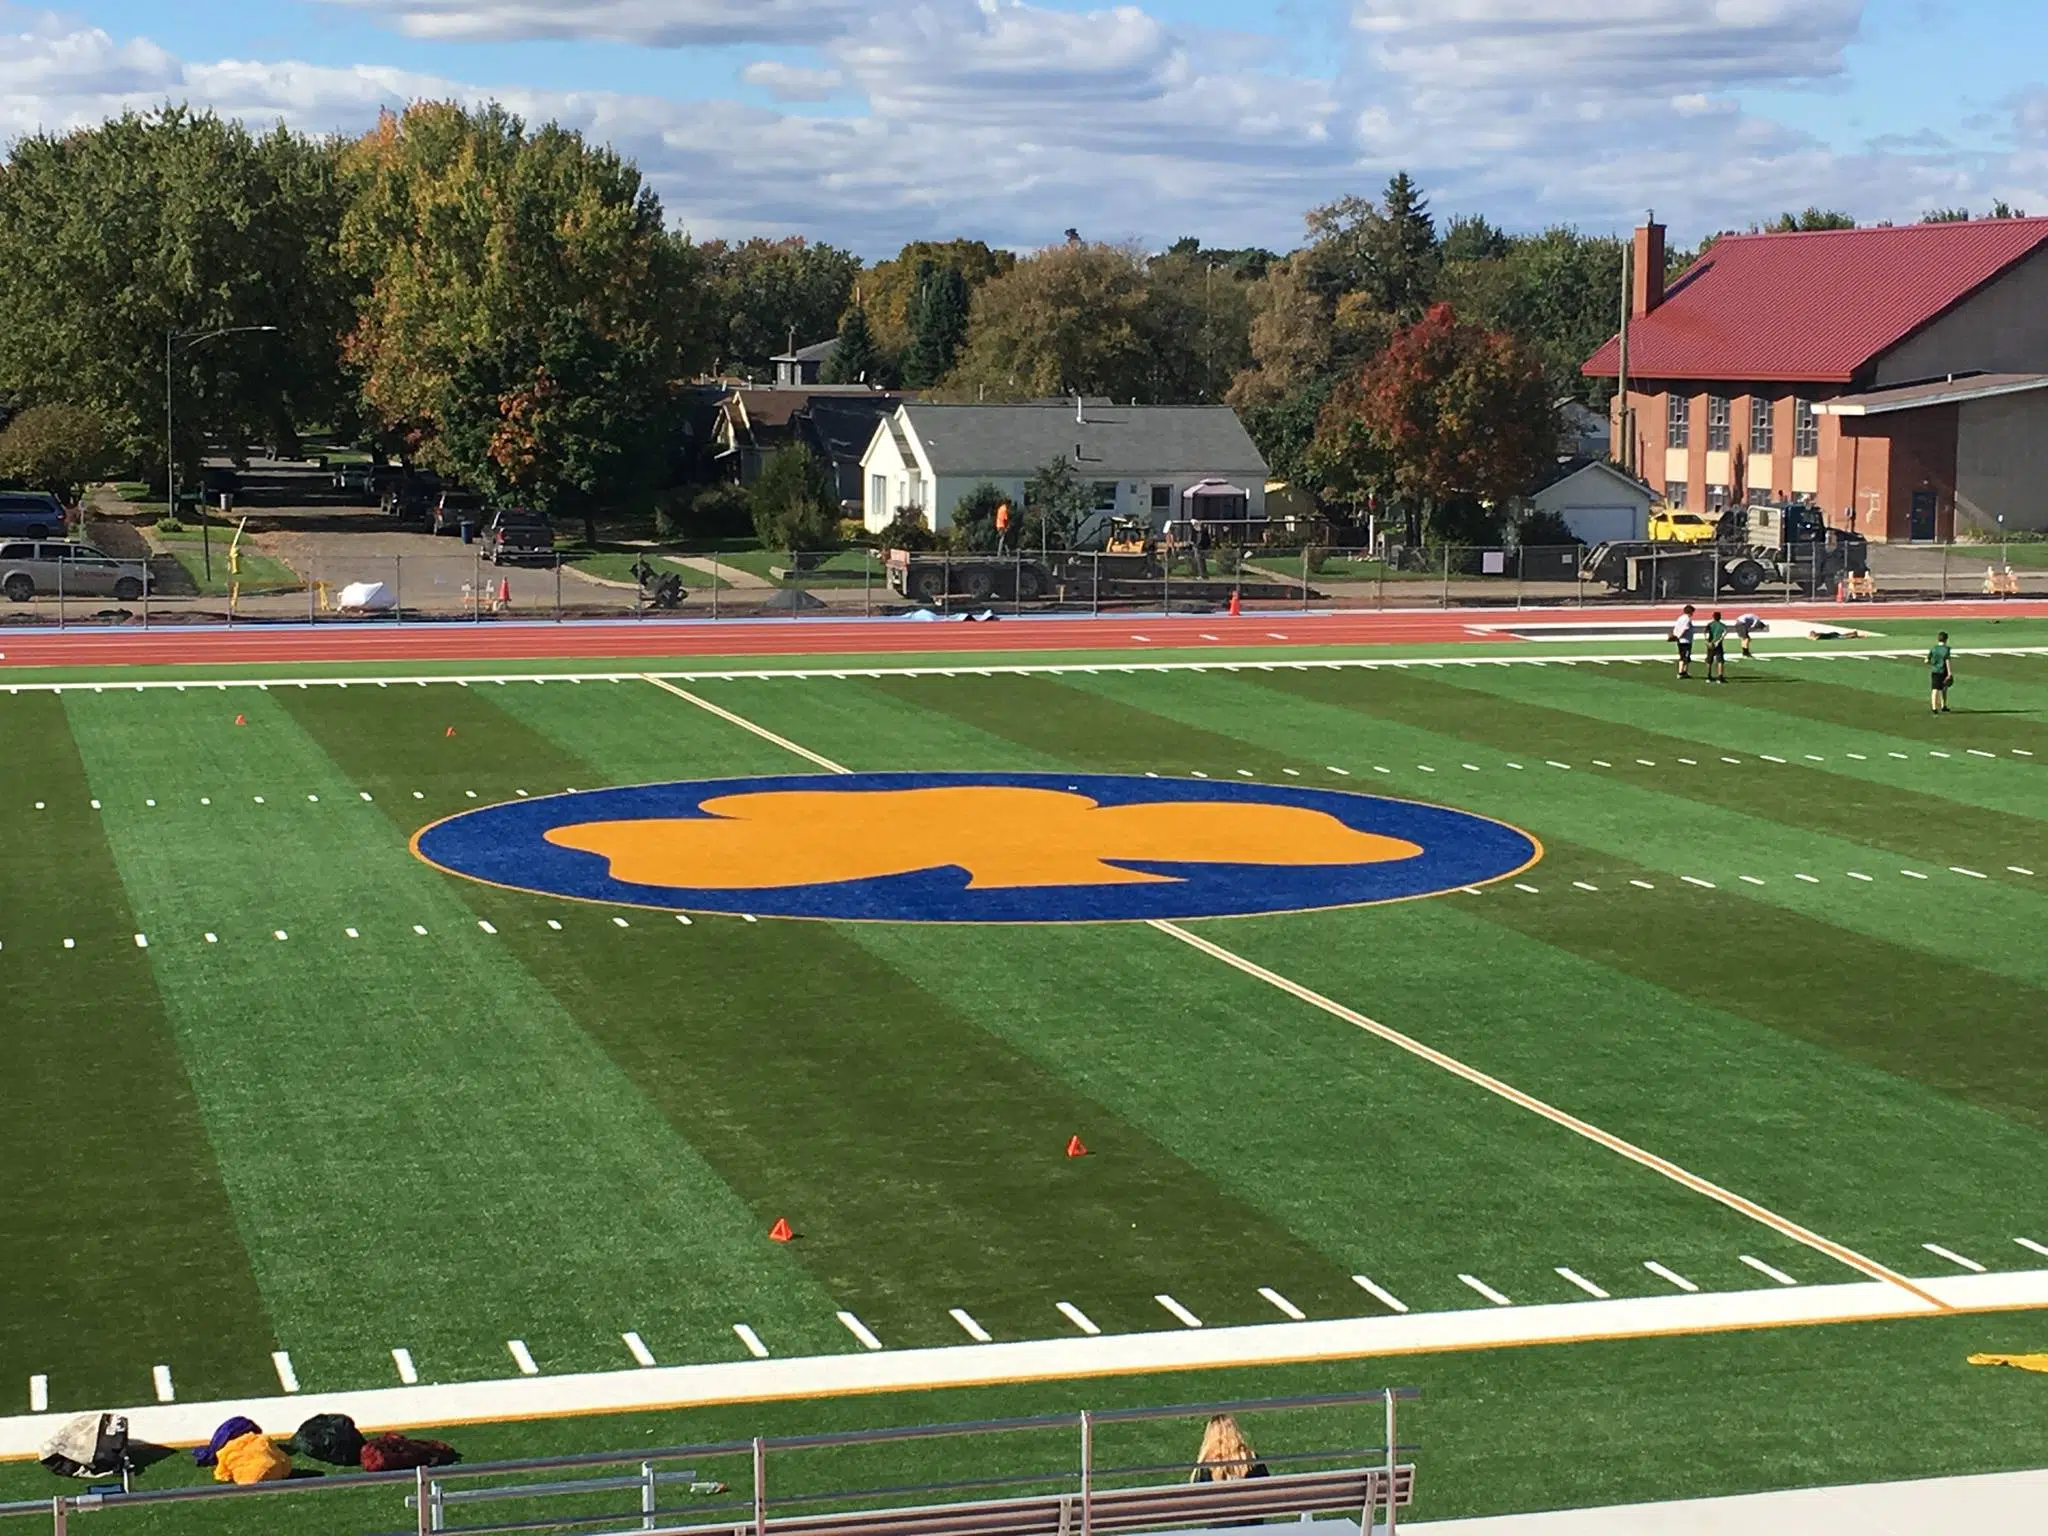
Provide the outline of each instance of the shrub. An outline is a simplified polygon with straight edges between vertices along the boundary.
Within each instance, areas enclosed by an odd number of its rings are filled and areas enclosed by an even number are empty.
[[[1575,545],[1580,542],[1561,515],[1548,511],[1533,511],[1524,516],[1515,526],[1517,544],[1525,548],[1557,547]]]
[[[903,509],[879,534],[879,545],[884,549],[929,550],[937,547],[944,541],[927,525],[921,512],[913,509]]]
[[[103,419],[87,407],[65,404],[48,404],[28,408],[12,418],[0,435],[0,474],[18,480],[34,489],[52,492],[68,505],[76,502],[84,486],[108,472],[112,448]]]
[[[684,531],[691,537],[709,539],[743,536],[752,532],[751,506],[748,491],[729,482],[702,487],[692,499],[683,522]]]
[[[998,508],[1011,502],[1012,497],[994,482],[984,481],[971,488],[958,502],[952,512],[949,539],[954,548],[978,552],[993,551],[997,546],[996,512]]]
[[[765,548],[789,551],[821,551],[836,547],[840,506],[830,469],[807,445],[798,445],[776,452],[748,492],[751,518],[755,534]]]
[[[158,533],[166,535],[180,534],[186,531],[186,526],[181,520],[174,516],[167,513],[158,518],[153,526]]]

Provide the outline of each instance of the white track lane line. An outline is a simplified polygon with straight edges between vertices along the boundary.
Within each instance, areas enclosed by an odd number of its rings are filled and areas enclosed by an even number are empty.
[[[1355,1284],[1396,1313],[1406,1314],[1410,1310],[1408,1305],[1365,1275],[1355,1274],[1351,1277]]]
[[[390,1351],[397,1373],[402,1384],[410,1386],[418,1384],[419,1378],[417,1370],[409,1349],[399,1347]]]
[[[765,1359],[769,1357],[770,1352],[754,1330],[746,1323],[736,1323],[732,1330],[752,1357]]]
[[[540,1370],[524,1340],[513,1339],[507,1341],[506,1347],[520,1374],[527,1376],[540,1375]]]
[[[159,1364],[152,1369],[153,1382],[156,1398],[159,1403],[170,1403],[176,1400],[175,1389],[169,1365]]]
[[[1287,1298],[1272,1287],[1259,1287],[1259,1295],[1284,1315],[1295,1321],[1306,1321],[1305,1314]]]
[[[1185,1327],[1194,1329],[1204,1326],[1200,1318],[1169,1294],[1160,1293],[1154,1297],[1155,1301]]]
[[[1740,1262],[1782,1286],[1792,1286],[1798,1284],[1796,1279],[1778,1268],[1750,1255],[1739,1255]]]
[[[1083,1333],[1092,1336],[1100,1334],[1101,1330],[1082,1310],[1070,1302],[1063,1300],[1056,1302],[1056,1309]]]
[[[956,1307],[949,1309],[949,1315],[971,1339],[978,1343],[992,1343],[992,1337],[978,1321],[962,1308]]]
[[[272,1352],[271,1357],[274,1369],[282,1389],[286,1394],[297,1394],[300,1390],[300,1383],[288,1352],[280,1350]]]
[[[636,1364],[644,1368],[654,1367],[657,1361],[637,1331],[628,1331],[621,1334],[621,1340]]]
[[[1611,1294],[1567,1266],[1557,1266],[1555,1272],[1571,1284],[1595,1299],[1608,1300]]]
[[[1698,1293],[1700,1286],[1657,1261],[1646,1261],[1643,1267],[1680,1290],[1689,1293]]]
[[[1976,1261],[1937,1244],[1924,1242],[1920,1247],[1936,1256],[1951,1262],[1970,1272],[1980,1274],[1987,1272],[1987,1267]]]
[[[1457,1278],[1493,1305],[1500,1306],[1513,1305],[1510,1299],[1475,1276],[1465,1273],[1460,1273]]]
[[[49,1404],[48,1387],[49,1379],[46,1374],[36,1374],[29,1377],[29,1403],[31,1413],[40,1414],[47,1412]]]
[[[1948,1304],[1887,1267],[1680,1166],[1369,1017],[1262,966],[1177,924],[1151,919],[1149,926],[1307,1003],[1372,1034],[1495,1095],[1539,1115],[1872,1278],[1894,1285],[1935,1309],[1950,1310]]]
[[[856,1339],[864,1349],[874,1351],[884,1348],[879,1340],[858,1317],[849,1311],[840,1310],[836,1313],[837,1319]]]

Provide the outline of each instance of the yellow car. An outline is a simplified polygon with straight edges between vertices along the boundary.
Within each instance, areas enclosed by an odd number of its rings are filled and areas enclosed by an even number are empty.
[[[1718,525],[1716,520],[1699,513],[1676,509],[1663,509],[1652,512],[1648,525],[1648,535],[1651,540],[1686,543],[1709,542],[1716,538]]]

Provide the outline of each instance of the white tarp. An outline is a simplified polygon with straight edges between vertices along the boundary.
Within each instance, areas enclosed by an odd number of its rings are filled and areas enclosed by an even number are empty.
[[[389,612],[397,608],[396,598],[388,587],[380,582],[357,582],[345,586],[338,595],[337,606],[342,612]]]

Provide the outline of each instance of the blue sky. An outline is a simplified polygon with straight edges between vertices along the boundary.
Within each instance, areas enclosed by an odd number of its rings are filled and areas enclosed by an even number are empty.
[[[795,230],[880,255],[907,238],[968,234],[1030,247],[1075,224],[1091,235],[1155,243],[1192,230],[1219,242],[1293,243],[1304,208],[1414,170],[1443,211],[1478,210],[1514,228],[1561,222],[1616,229],[1654,205],[1682,240],[1818,201],[1875,220],[2000,197],[2048,212],[2048,7],[2035,0],[1141,0],[1119,5],[1068,0],[219,0],[172,9],[142,0],[79,0],[52,10],[0,0],[0,135],[69,125],[170,98],[325,132],[366,128],[378,108],[421,95],[498,96],[530,117],[555,117],[615,142],[643,165],[678,222],[705,236]]]

